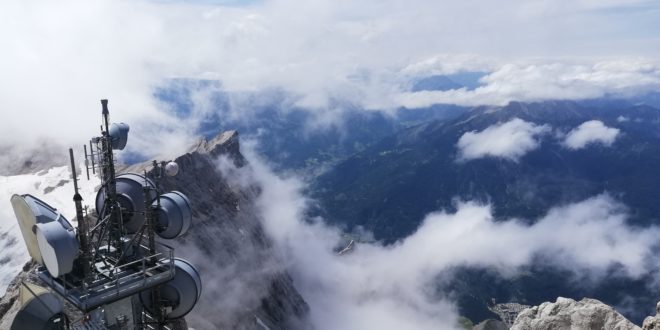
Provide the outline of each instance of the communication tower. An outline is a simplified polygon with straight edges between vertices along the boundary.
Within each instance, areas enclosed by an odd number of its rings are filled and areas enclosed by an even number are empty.
[[[90,140],[88,149],[84,146],[87,179],[91,171],[101,179],[101,185],[94,201],[97,214],[86,214],[79,191],[73,150],[69,149],[74,187],[73,199],[76,211],[77,229],[54,208],[36,197],[28,194],[12,196],[11,201],[21,232],[30,255],[37,263],[36,276],[50,291],[25,282],[20,291],[30,297],[16,316],[11,329],[172,329],[178,321],[191,311],[200,297],[202,288],[200,275],[194,266],[186,260],[174,257],[174,249],[158,241],[156,236],[166,239],[173,239],[186,233],[192,223],[192,211],[190,201],[183,193],[176,191],[160,194],[158,182],[164,176],[176,176],[179,166],[174,162],[154,162],[151,178],[145,173],[116,174],[114,150],[124,150],[128,139],[129,126],[123,123],[109,123],[108,100],[101,100],[102,108],[101,135]],[[57,295],[75,307],[78,311],[67,313]]]

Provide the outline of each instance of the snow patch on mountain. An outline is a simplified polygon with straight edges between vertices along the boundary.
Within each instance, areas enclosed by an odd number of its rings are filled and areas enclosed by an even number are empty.
[[[30,194],[44,201],[61,212],[68,220],[75,224],[75,207],[73,200],[74,189],[69,166],[60,166],[30,174],[7,176],[0,176],[0,249],[2,253],[0,260],[0,295],[4,294],[8,284],[21,270],[24,264],[30,259],[19,228],[10,200],[11,196],[15,194]],[[95,196],[95,188],[101,183],[97,177],[90,177],[89,181],[80,175],[79,184],[80,193],[84,197],[89,199],[82,202],[90,205],[93,201],[90,196]],[[83,173],[84,167],[77,169],[78,173]]]

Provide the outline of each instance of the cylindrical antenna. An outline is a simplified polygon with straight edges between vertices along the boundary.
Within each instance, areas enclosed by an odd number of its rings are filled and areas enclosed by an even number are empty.
[[[78,188],[77,179],[77,175],[75,167],[75,163],[74,159],[73,150],[71,147],[69,150],[71,166],[72,176],[73,181],[74,185],[74,189],[75,195],[79,195]]]
[[[108,101],[107,99],[103,99],[101,100],[102,108],[102,113],[103,115],[107,115],[109,114],[108,107]]]
[[[102,99],[101,102],[102,106],[102,110],[103,124],[105,127],[105,132],[109,134],[109,119],[108,100],[106,99]]]

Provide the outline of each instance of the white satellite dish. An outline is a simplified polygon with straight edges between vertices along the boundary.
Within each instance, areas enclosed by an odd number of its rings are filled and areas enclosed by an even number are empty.
[[[28,194],[24,195],[13,195],[11,198],[11,203],[18,222],[23,237],[30,255],[35,261],[42,265],[44,264],[37,240],[36,229],[35,225],[56,221],[61,218],[63,219],[57,210],[34,196]],[[67,228],[73,229],[64,218]]]
[[[36,231],[37,241],[45,266],[52,277],[58,277],[68,273],[73,269],[73,263],[77,256],[79,248],[79,244],[74,231],[66,219],[62,218],[58,221],[54,221],[46,223],[36,224]]]

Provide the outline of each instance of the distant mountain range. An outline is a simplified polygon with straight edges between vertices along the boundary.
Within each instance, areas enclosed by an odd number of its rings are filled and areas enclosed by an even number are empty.
[[[327,167],[357,152],[362,151],[372,144],[404,128],[431,120],[453,118],[465,112],[467,108],[450,105],[439,105],[421,109],[399,109],[390,115],[377,111],[367,111],[340,100],[335,100],[331,108],[342,109],[333,114],[326,114],[332,110],[313,110],[294,106],[294,97],[281,90],[264,91],[257,93],[225,93],[217,81],[174,79],[171,83],[156,91],[155,96],[175,115],[185,119],[192,115],[197,95],[201,89],[214,111],[202,116],[197,134],[210,138],[224,130],[238,130],[244,139],[257,141],[256,150],[263,156],[278,170],[318,173]],[[446,79],[452,84],[458,84],[449,78],[469,84],[476,83],[477,76],[464,74],[452,76],[434,76],[417,83],[433,89],[441,88],[436,84],[438,80]],[[127,160],[132,162],[144,160],[137,156]]]
[[[353,155],[316,179],[310,191],[319,202],[318,214],[350,231],[359,226],[374,233],[376,239],[391,242],[404,238],[417,229],[426,214],[440,210],[454,211],[455,200],[474,200],[492,204],[495,217],[499,219],[518,218],[533,222],[554,206],[575,202],[606,192],[629,207],[630,223],[634,225],[660,224],[660,110],[646,105],[634,106],[624,102],[585,102],[555,101],[534,103],[513,102],[503,107],[476,107],[450,120],[434,120],[404,129]],[[476,322],[492,316],[486,307],[494,297],[500,302],[515,301],[532,305],[553,299],[558,295],[580,298],[585,296],[600,299],[610,304],[617,304],[626,296],[636,297],[626,316],[639,323],[657,298],[645,285],[651,278],[632,280],[614,277],[607,278],[595,287],[588,288],[565,281],[568,274],[540,263],[532,264],[515,278],[504,278],[492,270],[459,267],[450,283],[439,288],[457,299],[461,313]],[[516,159],[488,155],[468,160],[462,160],[458,141],[467,133],[475,134],[513,120],[519,120],[543,128],[544,133],[535,138],[539,145]],[[584,123],[595,120],[619,132],[612,144],[591,143],[578,150],[570,149],[564,142],[567,134]]]
[[[211,136],[224,129],[238,129],[244,138],[256,141],[256,149],[277,171],[306,173],[312,181],[308,193],[318,201],[318,209],[310,212],[351,231],[359,226],[373,233],[376,239],[391,243],[412,233],[428,213],[440,210],[454,211],[455,199],[489,202],[493,207],[494,216],[499,219],[518,218],[533,222],[554,206],[575,202],[606,192],[629,208],[630,224],[643,225],[660,222],[660,114],[658,93],[651,93],[625,100],[610,97],[579,101],[513,102],[503,107],[477,107],[472,109],[449,105],[437,105],[422,109],[399,109],[392,115],[365,111],[347,104],[335,104],[344,109],[335,125],[313,126],[318,117],[309,110],[293,107],[283,91],[272,91],[267,95],[232,95],[250,103],[250,113],[232,117],[230,96],[218,91],[211,101],[219,111],[210,114],[199,128],[200,135]],[[499,302],[516,301],[531,305],[555,299],[559,295],[575,298],[593,297],[612,305],[622,304],[627,296],[635,297],[635,301],[626,305],[625,315],[639,324],[657,298],[647,288],[648,278],[636,279],[608,278],[596,286],[584,287],[566,281],[567,273],[535,262],[513,278],[504,278],[495,271],[465,267],[454,269],[454,279],[437,289],[457,299],[461,314],[476,322],[494,316],[487,307],[493,297]],[[547,129],[536,138],[539,144],[516,159],[488,156],[462,161],[458,141],[468,132],[476,133],[516,120]],[[619,132],[612,144],[592,143],[579,150],[568,148],[563,142],[567,134],[586,122],[595,120]],[[479,88],[481,73],[466,77],[433,75],[411,82],[410,91]],[[185,117],[192,106],[193,92],[198,86],[183,82],[162,91],[158,96]]]
[[[571,102],[514,103],[502,107],[477,107],[452,120],[436,120],[405,129],[384,139],[365,150],[354,155],[319,177],[314,184],[315,195],[324,205],[323,213],[334,222],[354,226],[359,225],[373,231],[377,239],[392,241],[406,236],[416,229],[426,213],[442,209],[453,209],[453,199],[474,200],[493,203],[496,217],[533,219],[545,213],[552,206],[578,201],[605,192],[613,194],[632,209],[634,223],[645,224],[655,221],[660,213],[660,138],[660,110],[646,106],[611,106],[590,107]],[[457,142],[466,132],[479,132],[499,123],[504,123],[516,118],[538,125],[548,125],[555,132],[539,138],[539,147],[528,152],[517,161],[495,157],[486,157],[460,162]],[[571,150],[552,134],[565,133],[590,120],[598,120],[608,127],[619,129],[621,133],[611,147],[595,144],[579,150]]]

